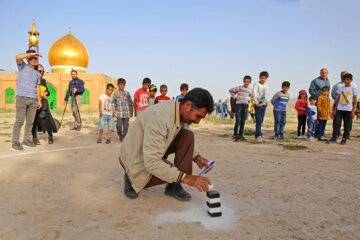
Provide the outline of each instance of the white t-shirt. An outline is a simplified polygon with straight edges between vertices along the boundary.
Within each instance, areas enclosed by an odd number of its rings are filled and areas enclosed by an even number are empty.
[[[102,112],[105,115],[112,115],[113,110],[112,107],[112,97],[105,94],[102,94],[99,98],[99,99],[102,103],[102,108],[101,106]]]
[[[337,108],[337,110],[348,111],[352,111],[353,109],[353,97],[358,95],[358,89],[353,86],[348,87],[342,86],[337,90],[337,94],[340,96],[339,101]]]

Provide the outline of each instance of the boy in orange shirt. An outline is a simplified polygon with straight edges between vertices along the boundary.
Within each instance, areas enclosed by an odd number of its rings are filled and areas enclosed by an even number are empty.
[[[328,86],[324,86],[322,89],[322,95],[319,96],[317,106],[319,123],[318,124],[318,140],[321,141],[326,141],[325,134],[325,130],[327,122],[330,118],[333,118],[331,110],[331,107],[329,95],[329,90],[330,90]]]

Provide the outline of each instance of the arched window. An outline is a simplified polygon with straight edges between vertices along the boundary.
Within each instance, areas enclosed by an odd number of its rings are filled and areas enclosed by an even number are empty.
[[[52,109],[56,109],[57,107],[57,92],[54,86],[53,86],[49,83],[45,84],[47,85],[48,90],[50,94],[48,98],[48,103],[50,108]]]
[[[83,103],[81,104],[88,105],[89,105],[89,91],[85,88],[83,95]]]
[[[15,91],[11,88],[9,88],[5,90],[5,104],[15,104]]]
[[[85,88],[84,92],[83,93],[83,100],[82,104],[85,105],[89,105],[89,91]],[[70,104],[71,102],[71,97],[70,95],[67,103]],[[65,96],[66,94],[68,90],[66,90],[65,92]]]
[[[71,94],[70,94],[68,99],[67,104],[71,104]],[[65,97],[68,91],[68,88],[65,92]]]

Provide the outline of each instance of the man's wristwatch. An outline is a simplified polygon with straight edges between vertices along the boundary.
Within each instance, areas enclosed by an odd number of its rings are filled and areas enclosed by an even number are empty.
[[[200,156],[200,154],[198,154],[193,158],[193,162],[197,162],[196,161]]]

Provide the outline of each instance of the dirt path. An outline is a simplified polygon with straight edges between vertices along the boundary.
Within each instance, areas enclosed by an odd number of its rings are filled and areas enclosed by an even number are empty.
[[[265,144],[235,143],[224,132],[224,126],[203,123],[198,127],[193,128],[196,138],[196,147],[204,156],[216,161],[216,167],[209,175],[216,188],[221,194],[224,215],[220,218],[212,219],[206,215],[205,195],[185,186],[192,196],[192,201],[183,203],[163,194],[164,185],[142,191],[139,198],[135,200],[128,200],[122,192],[123,182],[123,172],[117,160],[119,145],[115,136],[112,144],[96,144],[96,128],[92,126],[80,132],[72,132],[65,128],[55,137],[55,144],[49,146],[46,142],[46,136],[40,135],[41,145],[35,148],[26,148],[25,152],[19,153],[10,150],[10,142],[2,143],[0,149],[0,239],[176,239],[360,239],[360,161],[359,138],[352,138],[346,146],[332,145],[294,140],[291,144],[300,144],[309,148],[304,150],[286,150],[275,141],[267,139]],[[232,132],[229,126],[226,133]],[[272,136],[269,130],[266,136]]]

